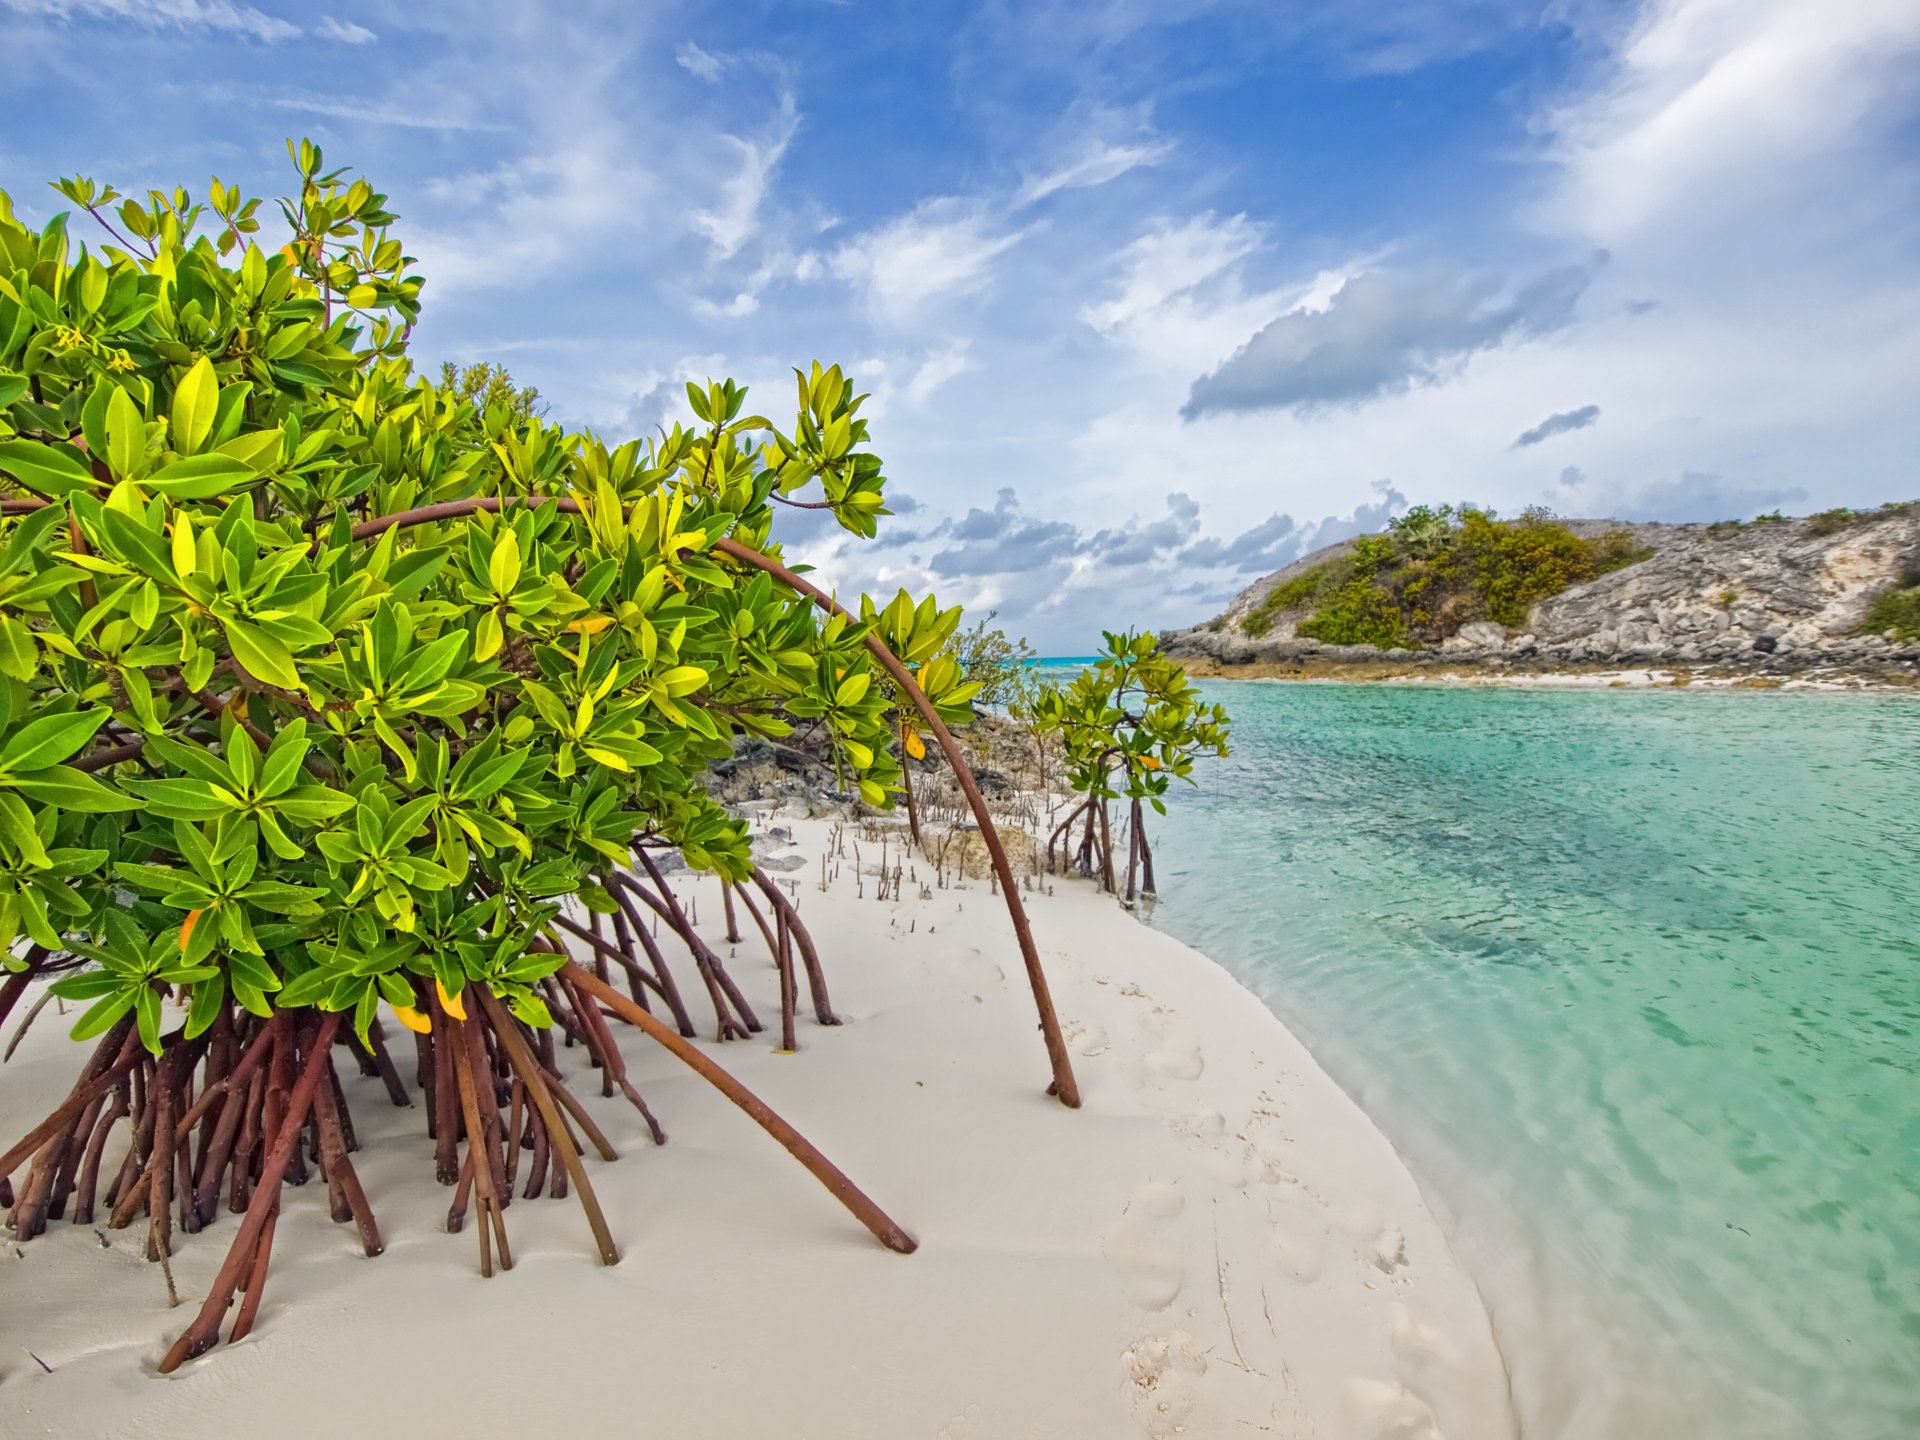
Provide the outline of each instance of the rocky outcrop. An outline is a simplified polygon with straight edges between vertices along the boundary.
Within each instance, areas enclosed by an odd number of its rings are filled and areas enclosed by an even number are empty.
[[[1401,663],[1410,668],[1461,663],[1541,669],[1565,666],[1727,667],[1781,675],[1826,667],[1920,668],[1920,645],[1859,633],[1868,605],[1880,591],[1914,582],[1920,567],[1920,506],[1861,513],[1843,521],[1831,517],[1738,525],[1624,525],[1609,521],[1566,522],[1584,536],[1626,528],[1650,557],[1538,603],[1519,628],[1475,621],[1432,649],[1383,651],[1371,647],[1322,645],[1296,635],[1300,615],[1280,615],[1266,636],[1247,635],[1243,624],[1275,587],[1340,554],[1351,541],[1321,551],[1246,588],[1212,622],[1161,637],[1170,654],[1227,668],[1273,662]]]

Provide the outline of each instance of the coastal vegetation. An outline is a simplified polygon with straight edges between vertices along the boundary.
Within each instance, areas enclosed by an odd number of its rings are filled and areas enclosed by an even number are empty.
[[[1174,778],[1191,784],[1194,761],[1204,755],[1227,756],[1230,720],[1222,706],[1203,702],[1181,664],[1161,653],[1153,635],[1108,633],[1098,660],[1067,685],[1050,684],[1041,688],[1031,703],[1031,723],[1040,734],[1058,737],[1070,786],[1082,799],[1053,830],[1047,845],[1048,868],[1056,868],[1056,850],[1110,893],[1119,889],[1114,862],[1112,804],[1125,801],[1128,852],[1123,898],[1130,905],[1138,893],[1156,892],[1152,852],[1143,824],[1143,802],[1164,816],[1166,795]]]
[[[1920,566],[1902,575],[1900,584],[1879,593],[1871,600],[1859,627],[1859,633],[1869,635],[1885,635],[1900,641],[1910,642],[1920,638]]]
[[[577,1193],[604,1262],[619,1256],[581,1155],[614,1151],[560,1073],[556,1031],[665,1138],[627,1074],[609,1019],[640,1028],[741,1105],[893,1250],[914,1242],[809,1143],[696,1047],[694,1011],[655,939],[661,928],[686,948],[721,1041],[764,1027],[663,876],[670,851],[759,915],[781,986],[781,1045],[792,1050],[802,971],[816,1020],[836,1025],[818,953],[787,897],[755,864],[747,827],[708,791],[708,766],[743,736],[776,739],[808,724],[850,790],[885,808],[905,783],[892,743],[953,745],[974,688],[948,650],[960,612],[906,596],[850,614],[789,567],[769,538],[774,507],[805,504],[865,538],[889,512],[856,387],[834,366],[797,370],[797,407],[785,428],[749,411],[732,380],[686,387],[693,423],[618,445],[550,423],[501,370],[420,376],[406,350],[423,289],[381,194],[300,142],[283,243],[261,243],[258,202],[214,180],[203,203],[178,190],[133,199],[79,177],[57,187],[111,237],[96,253],[69,237],[65,214],[32,231],[0,201],[0,1020],[41,980],[79,1011],[72,1035],[92,1047],[72,1093],[0,1158],[0,1196],[22,1241],[56,1220],[146,1226],[151,1259],[231,1208],[241,1224],[204,1306],[161,1361],[165,1371],[212,1346],[242,1285],[234,1338],[257,1316],[285,1181],[315,1175],[371,1256],[385,1244],[351,1161],[356,1137],[335,1064],[343,1054],[409,1104],[385,1019],[411,1036],[437,1180],[453,1189],[450,1230],[475,1213],[481,1272],[513,1264],[502,1212],[515,1195]],[[1001,878],[1063,1104],[1078,1095],[1010,870]]]
[[[1577,535],[1542,509],[1529,510],[1516,520],[1500,521],[1492,511],[1469,506],[1418,506],[1389,523],[1387,534],[1359,537],[1346,552],[1272,589],[1243,622],[1248,635],[1264,636],[1284,613],[1308,610],[1295,627],[1299,635],[1327,643],[1396,648],[1438,642],[1475,620],[1518,626],[1536,602],[1646,557],[1627,531],[1612,531],[1591,540]]]

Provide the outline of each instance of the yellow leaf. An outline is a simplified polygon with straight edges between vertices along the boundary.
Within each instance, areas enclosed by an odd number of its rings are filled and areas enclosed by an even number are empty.
[[[1142,763],[1147,769],[1154,770],[1158,770],[1162,768],[1162,762],[1153,756],[1142,756]]]
[[[905,733],[903,744],[907,755],[914,760],[924,759],[926,754],[926,745],[916,730],[909,728]]]
[[[436,979],[435,986],[441,1005],[453,1019],[464,1021],[468,1018],[463,1003],[458,996],[450,995],[440,981]]]
[[[183,510],[178,512],[173,523],[171,542],[171,559],[177,574],[183,579],[189,577],[194,573],[196,561],[196,548],[188,513]]]
[[[391,1007],[396,1017],[403,1026],[416,1033],[426,1034],[431,1032],[431,1022],[429,1017],[410,1007],[399,1005],[395,1005]]]
[[[605,616],[589,616],[570,622],[567,627],[569,632],[579,634],[596,635],[608,628],[612,622],[610,618]]]
[[[199,909],[193,909],[188,911],[182,923],[178,942],[180,950],[185,953],[191,934],[199,918],[203,912]]]

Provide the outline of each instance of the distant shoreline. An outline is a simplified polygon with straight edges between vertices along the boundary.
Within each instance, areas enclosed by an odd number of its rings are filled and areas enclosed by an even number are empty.
[[[1772,673],[1731,666],[1581,664],[1542,666],[1435,656],[1421,663],[1387,660],[1372,661],[1309,657],[1228,665],[1209,658],[1184,658],[1182,664],[1195,679],[1268,680],[1319,683],[1400,684],[1555,689],[1673,689],[1817,692],[1864,692],[1920,695],[1920,675],[1905,667],[1819,666],[1795,673]]]

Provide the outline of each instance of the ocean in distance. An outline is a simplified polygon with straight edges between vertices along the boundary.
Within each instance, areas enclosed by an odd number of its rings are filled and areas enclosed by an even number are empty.
[[[1920,938],[1914,904],[1920,837],[1920,700],[1899,696],[1206,682],[1234,717],[1234,756],[1201,766],[1200,789],[1171,796],[1170,817],[1152,822],[1163,893],[1147,917],[1226,965],[1293,1027],[1402,1150],[1487,1298],[1527,1436],[1571,1440],[1890,1439],[1920,1435]]]

